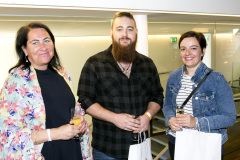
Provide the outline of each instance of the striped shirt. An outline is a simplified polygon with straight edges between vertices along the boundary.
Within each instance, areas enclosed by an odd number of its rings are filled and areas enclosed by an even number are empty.
[[[183,103],[185,101],[192,91],[192,87],[194,84],[195,83],[191,81],[191,77],[187,75],[184,73],[182,78],[181,81],[182,86],[181,87],[178,93],[176,100],[177,106],[181,106]],[[184,114],[189,114],[193,116],[192,103],[192,96],[184,107]]]
[[[183,103],[185,101],[192,91],[193,90],[192,87],[195,83],[191,81],[191,77],[187,75],[184,73],[182,78],[181,80],[181,84],[182,84],[177,96],[176,99],[177,106],[181,106]],[[192,101],[192,96],[184,107],[184,114],[189,114],[193,116]],[[175,137],[176,136],[176,132],[171,130],[170,130],[169,134]],[[191,128],[194,129],[196,128]]]

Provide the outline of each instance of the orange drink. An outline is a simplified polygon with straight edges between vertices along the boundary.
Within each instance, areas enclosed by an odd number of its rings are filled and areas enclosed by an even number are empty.
[[[79,118],[74,119],[72,120],[74,125],[79,126],[81,123],[81,119]]]

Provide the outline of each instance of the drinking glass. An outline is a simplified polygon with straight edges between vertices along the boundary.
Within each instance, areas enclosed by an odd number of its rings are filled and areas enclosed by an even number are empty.
[[[81,118],[79,117],[81,117],[79,113],[75,112],[75,108],[71,108],[71,119],[73,123],[73,125],[79,126],[81,123]],[[80,133],[78,134],[72,138],[77,139],[78,139],[80,135]]]
[[[184,109],[181,107],[177,107],[176,110],[176,115],[184,114]]]

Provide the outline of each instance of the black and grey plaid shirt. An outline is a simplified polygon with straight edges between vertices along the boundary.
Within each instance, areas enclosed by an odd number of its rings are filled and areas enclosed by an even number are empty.
[[[126,113],[136,115],[141,115],[146,112],[149,102],[155,102],[162,106],[163,102],[163,89],[161,86],[157,70],[152,60],[142,54],[136,53],[136,59],[132,65],[131,73],[129,78],[123,73],[114,59],[111,52],[111,45],[108,49],[93,56],[88,59],[82,70],[79,82],[78,91],[79,101],[85,110],[93,104],[98,103],[106,109],[116,113]],[[123,130],[108,122],[93,118],[93,134],[92,147],[104,153],[109,156],[117,158],[127,158],[130,144],[131,142],[131,132]]]

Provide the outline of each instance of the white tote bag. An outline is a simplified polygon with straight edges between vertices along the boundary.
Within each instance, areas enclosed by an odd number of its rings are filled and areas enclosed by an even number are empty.
[[[210,133],[210,129],[209,128],[209,133],[202,132],[197,130],[185,129],[182,131],[177,131],[176,133],[175,152],[174,159],[177,160],[221,160],[221,138],[222,140],[221,134],[217,133]]]
[[[131,145],[130,146],[129,151],[128,160],[152,160],[151,147],[151,139],[149,138],[147,138],[147,140],[145,135],[145,139],[142,143]],[[141,137],[140,134],[139,132],[139,137]]]

